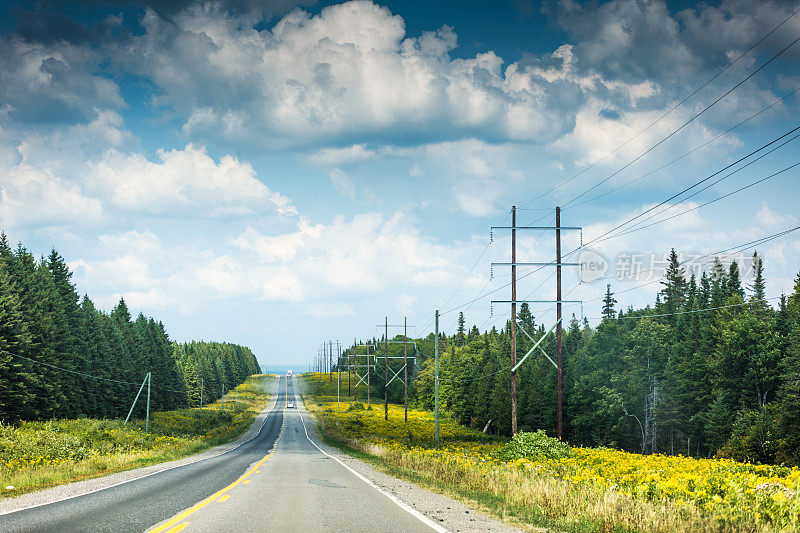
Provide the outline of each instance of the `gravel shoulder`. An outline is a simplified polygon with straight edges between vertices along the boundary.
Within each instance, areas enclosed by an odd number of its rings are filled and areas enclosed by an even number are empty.
[[[250,428],[242,435],[234,441],[208,449],[202,452],[180,459],[126,471],[114,473],[109,475],[61,485],[35,492],[28,493],[12,498],[0,499],[0,515],[10,512],[51,503],[98,491],[136,479],[219,455],[235,448],[255,436],[264,422],[268,414],[274,407],[277,400],[277,396],[273,389],[268,406],[258,414]]]
[[[318,425],[314,423],[314,431],[308,431],[311,437],[318,446],[370,480],[383,490],[395,496],[416,510],[437,522],[452,532],[483,532],[487,531],[498,532],[548,531],[540,528],[521,529],[475,509],[465,503],[447,496],[425,489],[414,484],[382,472],[372,465],[348,455],[335,448],[328,446],[320,439]],[[311,420],[317,422],[311,411],[305,410]]]

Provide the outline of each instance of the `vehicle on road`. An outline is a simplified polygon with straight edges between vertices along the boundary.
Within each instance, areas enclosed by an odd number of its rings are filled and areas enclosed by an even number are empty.
[[[288,404],[287,402],[287,408],[293,408],[294,406],[293,402],[289,402]]]
[[[292,375],[292,371],[290,368],[287,373],[288,376],[291,376]]]

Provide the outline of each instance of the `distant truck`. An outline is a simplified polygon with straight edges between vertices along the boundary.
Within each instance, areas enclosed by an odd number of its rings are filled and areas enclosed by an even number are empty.
[[[287,375],[291,376],[292,375],[292,371],[290,368],[287,373]]]

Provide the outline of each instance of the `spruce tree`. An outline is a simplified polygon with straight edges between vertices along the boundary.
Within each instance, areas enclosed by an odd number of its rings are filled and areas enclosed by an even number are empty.
[[[766,284],[764,276],[763,262],[757,252],[753,253],[753,269],[755,274],[753,282],[749,287],[751,294],[752,309],[763,319],[767,314],[769,307],[766,301]]]
[[[687,288],[687,284],[685,276],[685,272],[679,261],[674,247],[670,252],[669,263],[664,276],[665,280],[660,283],[665,287],[662,289],[663,299],[664,313],[669,314],[666,321],[674,323],[675,319],[674,313],[683,309],[685,303]]]
[[[464,346],[466,340],[465,333],[466,335],[465,320],[464,313],[460,311],[458,321],[458,327],[456,337],[456,342],[458,346]]]
[[[601,315],[603,319],[614,319],[616,314],[614,305],[617,303],[617,300],[613,298],[613,294],[611,290],[611,285],[607,283],[607,288],[606,293],[603,299],[603,306],[602,310]]]

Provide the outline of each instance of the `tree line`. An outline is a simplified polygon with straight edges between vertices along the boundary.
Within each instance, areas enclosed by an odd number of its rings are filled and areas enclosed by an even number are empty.
[[[602,320],[595,328],[573,316],[564,327],[562,355],[564,362],[564,438],[573,445],[606,446],[642,453],[664,453],[708,457],[718,455],[757,462],[800,464],[800,275],[791,294],[771,306],[765,298],[766,281],[760,257],[754,253],[754,281],[744,287],[737,262],[726,267],[718,260],[698,278],[686,274],[673,249],[656,302],[641,309],[617,310],[617,302],[609,284],[603,301]],[[502,328],[480,333],[477,327],[467,329],[462,316],[453,336],[440,333],[440,404],[462,423],[497,434],[510,436],[510,321]],[[556,429],[556,369],[540,352],[532,354],[518,371],[519,427],[523,432],[542,428],[554,437]],[[418,368],[410,387],[410,401],[429,410],[434,405],[433,338],[432,334],[419,340]],[[541,346],[555,360],[555,333],[548,334],[544,324],[537,323],[526,303],[521,305],[517,322],[537,340],[547,335]],[[375,339],[379,355],[373,382],[382,396],[383,378],[380,340]],[[518,358],[528,351],[534,342],[518,332]],[[391,400],[402,402],[402,381],[389,386]]]
[[[46,257],[38,259],[20,244],[13,250],[4,234],[0,234],[0,422],[41,419],[89,417],[116,418],[125,416],[146,374],[151,371],[151,410],[165,410],[198,405],[200,377],[206,383],[206,402],[219,398],[221,384],[230,389],[258,370],[258,364],[250,349],[227,343],[200,343],[178,344],[171,341],[162,323],[140,313],[134,320],[123,298],[109,314],[98,310],[88,296],[80,297],[71,279],[72,274],[62,256],[55,249]],[[141,415],[145,407],[140,399],[135,415]]]

